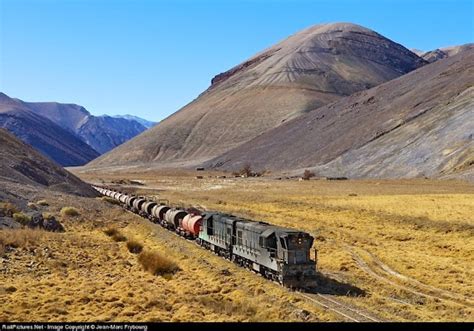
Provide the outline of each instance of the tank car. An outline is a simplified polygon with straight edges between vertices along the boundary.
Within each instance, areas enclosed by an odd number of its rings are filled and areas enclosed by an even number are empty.
[[[152,218],[152,209],[158,204],[154,201],[147,200],[141,207],[141,215],[151,220]]]
[[[164,219],[165,223],[164,226],[169,229],[176,230],[178,230],[184,217],[187,215],[186,211],[185,211],[181,209],[169,209],[165,214]]]
[[[163,205],[158,205],[152,208],[152,221],[154,221],[156,223],[163,225],[164,219],[164,217],[166,213],[170,208],[170,207]]]

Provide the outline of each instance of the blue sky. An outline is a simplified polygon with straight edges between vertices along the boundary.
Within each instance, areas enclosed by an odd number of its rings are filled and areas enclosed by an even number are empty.
[[[209,86],[212,77],[243,61],[255,53],[308,26],[330,22],[353,22],[370,28],[407,47],[427,50],[474,41],[474,0],[369,1],[247,0],[234,1],[188,0],[163,1],[137,0],[0,0],[0,92],[28,101],[55,101],[81,104],[94,114],[132,114],[152,120],[161,120],[194,99]]]

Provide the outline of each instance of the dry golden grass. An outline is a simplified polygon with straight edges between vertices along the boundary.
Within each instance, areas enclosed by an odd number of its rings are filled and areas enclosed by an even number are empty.
[[[75,219],[64,218],[63,223],[67,231],[63,233],[53,233],[43,232],[36,243],[20,248],[9,250],[0,268],[0,321],[39,321],[59,322],[70,321],[107,321],[111,322],[140,321],[319,321],[341,320],[338,316],[332,314],[303,300],[293,293],[202,249],[191,242],[178,238],[172,233],[142,218],[126,212],[122,208],[94,199],[63,196],[54,198],[46,197],[51,203],[50,212],[59,211],[63,205],[74,206],[81,214]],[[148,251],[157,252],[178,264],[181,270],[172,277],[164,276],[158,277],[145,270],[138,260],[138,256],[129,252],[125,243],[108,240],[103,231],[107,227],[120,229],[120,233],[141,243]],[[308,311],[303,320],[298,311]]]
[[[4,255],[9,248],[13,249],[18,248],[30,248],[35,246],[46,233],[40,230],[34,229],[24,228],[26,229],[6,229],[0,230],[0,256]]]
[[[3,215],[12,217],[14,213],[20,212],[19,211],[19,210],[14,204],[6,202],[0,202],[0,215]]]
[[[110,227],[106,229],[105,228],[104,233],[108,236],[112,238],[112,240],[113,240],[117,242],[122,242],[127,240],[127,239],[117,228],[113,227]]]
[[[406,321],[474,321],[474,272],[472,268],[474,261],[474,187],[471,183],[449,180],[360,180],[338,181],[311,180],[307,181],[285,180],[278,181],[266,178],[241,179],[235,178],[218,179],[211,173],[200,173],[205,179],[195,180],[196,172],[174,174],[170,171],[141,172],[137,170],[127,174],[123,173],[78,174],[92,181],[99,177],[106,182],[116,176],[136,178],[146,183],[146,188],[122,188],[153,197],[159,191],[160,197],[178,204],[228,212],[258,220],[263,220],[279,225],[302,229],[309,232],[316,238],[314,246],[319,252],[318,266],[320,271],[331,279],[350,284],[365,291],[367,295],[362,297],[337,296],[341,300],[366,309],[387,320]]]
[[[194,180],[196,173],[141,173],[137,171],[127,177],[143,181],[147,184],[133,189],[146,195],[157,195],[174,203],[225,211],[285,226],[304,229],[316,238],[314,246],[319,250],[318,268],[327,278],[321,285],[321,290],[332,294],[336,299],[371,311],[382,319],[400,321],[473,321],[472,297],[474,293],[472,268],[474,256],[472,237],[474,189],[472,185],[460,182],[420,180],[406,181],[277,181],[269,179],[223,179],[209,178],[212,173],[200,172],[204,179]],[[79,217],[62,220],[68,232],[42,235],[34,242],[8,252],[0,273],[0,321],[299,321],[339,321],[343,318],[315,305],[294,293],[210,253],[146,220],[100,200],[63,196],[58,198],[43,197],[51,201],[50,212],[56,213],[65,205],[74,206],[80,213]],[[157,277],[143,268],[136,255],[130,253],[125,243],[108,240],[102,231],[109,227],[138,242],[149,251],[157,252],[178,264],[181,270],[172,277]],[[347,287],[345,283],[365,291],[365,295],[355,297],[346,295]],[[99,174],[97,178],[108,180],[114,174]],[[116,178],[127,178],[122,173]]]
[[[138,256],[138,260],[145,270],[155,275],[160,275],[173,274],[180,270],[180,269],[176,263],[170,259],[156,252],[152,251],[144,251]]]
[[[63,207],[60,212],[60,213],[64,218],[64,216],[71,217],[79,216],[80,214],[76,208],[72,207]]]

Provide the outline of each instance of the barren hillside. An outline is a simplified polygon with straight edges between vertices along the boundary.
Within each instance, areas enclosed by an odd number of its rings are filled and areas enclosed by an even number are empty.
[[[334,23],[314,26],[298,33],[263,51],[237,66],[213,78],[211,86],[195,100],[151,129],[91,163],[89,167],[184,160],[195,162],[217,156],[293,118],[345,96],[375,86],[411,71],[425,64],[424,60],[402,46],[364,27],[346,23]]]
[[[70,193],[85,196],[96,196],[95,191],[88,185],[72,174],[42,155],[34,149],[22,142],[7,131],[0,128],[0,201],[12,201],[25,200],[31,195],[45,190],[49,190]]]
[[[422,57],[422,58],[431,63],[441,59],[447,58],[451,56],[453,56],[460,53],[461,52],[468,51],[474,49],[474,44],[470,43],[462,45],[447,47],[426,52],[421,52],[423,53],[418,55]]]
[[[449,58],[433,63],[401,77],[366,91],[360,92],[329,105],[319,108],[264,134],[241,146],[207,163],[207,165],[225,169],[236,169],[247,163],[258,169],[276,169],[283,170],[311,168],[321,175],[359,177],[406,177],[472,174],[472,167],[474,163],[474,146],[473,142],[474,120],[474,49]]]

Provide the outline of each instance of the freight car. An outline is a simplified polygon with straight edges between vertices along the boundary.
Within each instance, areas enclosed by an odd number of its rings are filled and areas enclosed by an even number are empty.
[[[310,253],[314,238],[306,232],[277,226],[264,222],[258,222],[232,215],[215,211],[207,211],[202,213],[195,209],[188,210],[173,208],[142,197],[138,197],[100,187],[94,187],[99,193],[113,198],[122,203],[125,208],[146,218],[188,239],[195,240],[197,244],[219,255],[285,286],[298,288],[307,287],[312,287],[316,285],[316,261],[310,259]]]

